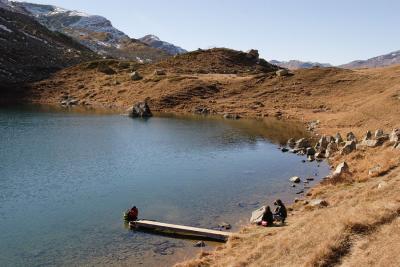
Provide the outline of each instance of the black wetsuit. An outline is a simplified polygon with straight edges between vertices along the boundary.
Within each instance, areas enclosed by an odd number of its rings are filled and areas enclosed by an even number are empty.
[[[267,212],[268,211],[265,211],[262,218],[262,221],[266,221],[267,222],[267,226],[271,226],[273,223],[273,215],[271,211]]]

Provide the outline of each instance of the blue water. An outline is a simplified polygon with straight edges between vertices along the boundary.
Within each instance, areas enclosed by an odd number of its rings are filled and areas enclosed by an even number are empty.
[[[192,240],[181,240],[128,230],[122,220],[122,211],[134,204],[139,207],[140,217],[170,222],[211,228],[226,220],[236,227],[247,220],[251,211],[258,206],[279,197],[288,200],[294,197],[295,190],[289,186],[288,178],[295,175],[304,177],[327,174],[329,168],[324,164],[302,163],[302,157],[278,151],[277,144],[294,135],[303,135],[301,126],[275,121],[262,122],[248,121],[230,121],[184,117],[155,117],[148,120],[135,120],[119,115],[45,111],[26,109],[0,109],[0,266],[102,265],[152,265],[177,262],[193,252]]]

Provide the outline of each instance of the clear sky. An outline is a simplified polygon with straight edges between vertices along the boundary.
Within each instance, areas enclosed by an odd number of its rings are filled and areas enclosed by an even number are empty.
[[[400,0],[394,0],[231,0],[69,0],[32,0],[27,2],[51,4],[66,8],[104,16],[111,20],[114,26],[134,38],[138,38],[150,33],[158,36],[163,40],[176,44],[188,50],[213,47],[227,47],[241,50],[258,49],[262,57],[269,59],[287,60],[294,59],[342,64],[357,59],[364,59],[398,50],[400,50]]]

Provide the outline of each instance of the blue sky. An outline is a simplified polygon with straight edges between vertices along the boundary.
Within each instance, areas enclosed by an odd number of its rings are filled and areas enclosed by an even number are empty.
[[[262,57],[269,59],[287,60],[294,59],[342,64],[357,59],[363,59],[395,51],[400,49],[400,0],[337,0],[333,1],[317,0],[287,0],[283,1],[273,0],[175,0],[140,0],[33,0],[29,2],[57,5],[66,8],[104,16],[111,20],[113,25],[136,39],[150,33],[189,50],[213,47],[227,47],[241,50],[258,49]]]

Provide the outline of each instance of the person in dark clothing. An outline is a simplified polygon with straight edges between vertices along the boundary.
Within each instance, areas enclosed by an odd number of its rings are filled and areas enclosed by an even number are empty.
[[[274,218],[276,221],[280,221],[283,225],[287,216],[287,211],[285,205],[284,206],[283,202],[279,199],[274,202],[275,207],[276,206],[277,206],[275,210],[274,217]]]
[[[128,220],[131,221],[136,221],[138,218],[138,210],[136,206],[133,206],[129,212],[128,215]]]
[[[264,213],[262,217],[261,225],[270,227],[271,226],[273,225],[273,212],[272,214],[271,210],[269,206],[267,206]]]

